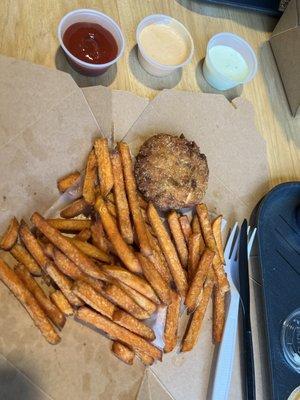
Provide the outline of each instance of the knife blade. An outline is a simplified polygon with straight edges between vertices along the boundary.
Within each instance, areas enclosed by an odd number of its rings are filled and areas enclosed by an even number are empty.
[[[253,350],[250,310],[250,302],[249,279],[248,256],[247,250],[248,240],[247,230],[248,224],[246,218],[242,225],[240,234],[239,255],[239,273],[240,293],[243,315],[243,355],[245,368],[244,368],[246,392],[246,400],[255,400],[256,396],[255,389],[255,375]]]

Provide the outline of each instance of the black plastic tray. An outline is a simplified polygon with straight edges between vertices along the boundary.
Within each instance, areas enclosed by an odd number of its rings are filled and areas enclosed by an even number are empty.
[[[295,310],[300,309],[300,182],[283,183],[270,191],[262,201],[259,208],[257,221],[260,264],[262,278],[269,360],[272,390],[272,400],[286,400],[294,389],[300,385],[300,371],[296,371],[289,363],[284,353],[283,346],[283,324],[290,334],[290,346],[300,357],[300,310],[298,318],[293,318],[290,324],[283,323]]]

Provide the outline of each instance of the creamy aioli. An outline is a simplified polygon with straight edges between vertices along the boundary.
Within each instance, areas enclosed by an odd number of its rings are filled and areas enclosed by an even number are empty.
[[[217,72],[221,74],[227,78],[237,82],[243,82],[249,73],[249,69],[247,64],[242,55],[231,47],[222,45],[216,45],[209,50],[209,58],[212,65]]]
[[[150,24],[143,29],[140,34],[140,44],[147,56],[160,64],[167,65],[178,65],[184,62],[188,58],[190,50],[186,41],[172,24]]]

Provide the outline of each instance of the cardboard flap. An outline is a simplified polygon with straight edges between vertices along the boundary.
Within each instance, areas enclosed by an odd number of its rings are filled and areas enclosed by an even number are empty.
[[[291,29],[293,29],[299,26],[300,24],[300,0],[291,0],[276,26],[271,36],[272,37],[279,35]]]
[[[239,219],[250,214],[257,202],[261,198],[268,188],[268,168],[265,141],[257,131],[254,122],[254,113],[251,104],[243,99],[237,97],[232,104],[222,95],[207,94],[169,90],[163,90],[149,105],[124,138],[130,144],[133,154],[137,154],[142,143],[148,138],[156,133],[170,133],[176,135],[184,134],[187,139],[195,141],[199,146],[201,151],[206,154],[210,171],[208,195],[205,200],[209,199],[209,205],[218,212],[222,212],[229,221],[233,213]],[[229,198],[228,207],[224,206],[227,202]]]
[[[100,86],[96,86],[94,87],[87,87],[82,89],[84,96],[85,96],[90,107],[104,136],[110,140],[116,142],[122,139],[122,138],[127,132],[143,111],[148,104],[149,100],[136,95],[130,92],[118,90],[111,91],[110,89]]]

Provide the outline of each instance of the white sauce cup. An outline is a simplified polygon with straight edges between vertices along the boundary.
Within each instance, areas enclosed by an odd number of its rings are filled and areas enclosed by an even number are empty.
[[[223,32],[213,36],[209,41],[207,46],[207,50],[205,60],[203,66],[203,73],[204,77],[209,84],[215,88],[219,90],[226,90],[234,87],[240,84],[246,83],[252,80],[255,75],[257,71],[258,66],[257,59],[255,53],[249,43],[239,36],[231,33]],[[218,72],[211,61],[209,55],[209,51],[213,46],[221,45],[230,47],[237,51],[244,59],[247,64],[249,72],[246,78],[242,81],[232,80]]]
[[[141,65],[149,74],[160,77],[168,75],[178,69],[184,66],[190,62],[194,52],[194,44],[191,36],[185,26],[175,19],[169,16],[162,14],[156,14],[145,17],[139,24],[136,31],[136,39],[138,46],[138,58]],[[140,37],[142,30],[147,26],[153,24],[160,24],[171,25],[184,39],[187,45],[189,50],[187,58],[181,63],[177,65],[167,65],[158,63],[157,61],[148,56],[145,50],[141,44]]]
[[[59,24],[57,34],[60,44],[73,68],[79,72],[85,75],[95,76],[103,73],[112,65],[116,63],[123,54],[125,45],[125,40],[121,30],[117,23],[111,18],[105,14],[91,9],[77,9],[66,14],[61,20]],[[67,29],[72,25],[79,22],[86,22],[95,23],[101,26],[111,33],[116,41],[118,48],[118,52],[116,58],[107,63],[101,64],[93,64],[82,61],[73,55],[67,48],[63,42],[63,37]]]

